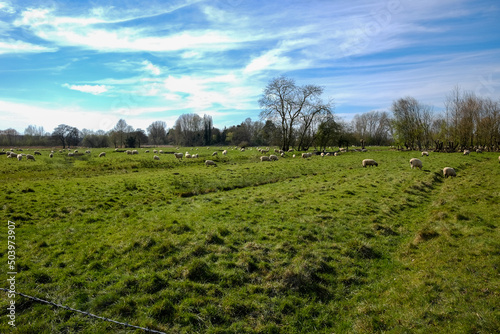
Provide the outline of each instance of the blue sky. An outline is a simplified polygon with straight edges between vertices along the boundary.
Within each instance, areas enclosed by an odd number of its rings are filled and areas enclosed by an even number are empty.
[[[211,114],[216,127],[240,124],[246,118],[259,119],[258,99],[269,80],[281,74],[294,78],[298,84],[315,84],[324,87],[323,100],[334,99],[336,116],[348,121],[356,114],[376,110],[388,110],[393,100],[410,95],[438,111],[443,109],[446,96],[456,86],[496,100],[500,99],[500,5],[499,1],[421,0],[348,1],[326,0],[291,1],[197,0],[149,1],[0,1],[0,129],[14,128],[22,133],[29,124],[42,126],[50,133],[59,123],[94,130],[110,130],[121,117],[135,128],[146,129],[153,121],[162,120],[171,128],[181,113]]]

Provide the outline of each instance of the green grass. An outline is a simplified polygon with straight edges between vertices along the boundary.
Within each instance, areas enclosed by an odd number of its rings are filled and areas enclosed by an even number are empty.
[[[430,157],[420,157],[420,152],[400,152],[371,147],[368,152],[350,152],[337,157],[285,158],[275,162],[260,162],[257,150],[229,150],[227,157],[216,157],[217,167],[206,167],[203,162],[219,147],[207,149],[180,148],[181,152],[199,153],[201,158],[176,161],[172,154],[160,155],[161,161],[154,161],[153,154],[125,155],[108,149],[106,158],[97,158],[101,150],[71,158],[57,152],[51,160],[46,149],[35,161],[19,161],[0,155],[1,234],[4,240],[0,252],[4,283],[7,270],[7,220],[16,221],[17,291],[119,321],[171,333],[491,333],[500,331],[500,202],[500,169],[497,153],[463,155],[431,153]],[[132,332],[121,326],[16,296],[16,333],[111,333]],[[8,332],[6,293],[0,293],[0,333]],[[422,170],[410,170],[409,159],[418,156],[425,166]],[[443,179],[441,169],[454,166],[458,177]],[[361,168],[361,159],[374,158],[379,167]]]

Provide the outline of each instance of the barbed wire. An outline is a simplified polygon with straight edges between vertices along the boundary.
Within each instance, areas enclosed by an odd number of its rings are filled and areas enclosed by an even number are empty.
[[[0,290],[11,293],[14,293],[23,297],[39,302],[51,305],[60,308],[75,312],[80,313],[87,316],[92,317],[106,321],[125,326],[129,327],[143,330],[147,332],[163,334],[167,334],[167,333],[138,326],[133,325],[126,323],[121,322],[111,319],[93,314],[89,312],[79,310],[52,302],[18,292],[3,288],[0,288]]]

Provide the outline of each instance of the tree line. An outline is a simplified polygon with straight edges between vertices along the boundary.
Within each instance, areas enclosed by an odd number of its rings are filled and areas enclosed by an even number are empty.
[[[473,93],[454,88],[446,98],[444,112],[434,112],[432,108],[409,96],[394,100],[389,111],[372,111],[355,115],[349,123],[334,116],[334,101],[324,102],[321,98],[324,89],[315,85],[297,85],[293,79],[282,76],[271,80],[265,88],[259,101],[261,111],[259,120],[246,119],[240,124],[221,129],[214,127],[212,117],[208,115],[201,116],[195,113],[182,114],[170,129],[164,121],[158,120],[149,125],[146,130],[131,127],[123,118],[109,131],[80,129],[61,123],[51,133],[35,125],[28,126],[22,135],[13,129],[0,130],[0,146],[52,146],[73,147],[77,146],[92,147],[140,147],[144,145],[156,146],[165,145],[188,146],[230,145],[237,146],[277,146],[283,149],[307,150],[311,148],[326,150],[332,146],[342,147],[357,146],[378,146],[391,145],[406,149],[433,149],[439,151],[454,151],[477,147],[490,150],[500,150],[500,101],[477,96]]]

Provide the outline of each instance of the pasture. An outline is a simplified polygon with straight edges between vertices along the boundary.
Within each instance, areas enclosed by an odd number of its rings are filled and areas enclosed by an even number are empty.
[[[500,332],[500,166],[497,153],[432,153],[422,158],[419,152],[400,152],[382,148],[368,148],[368,152],[349,152],[336,157],[292,158],[291,153],[277,161],[261,162],[256,148],[242,152],[230,149],[225,157],[219,147],[203,148],[179,148],[179,152],[199,153],[200,158],[177,161],[172,154],[159,154],[160,161],[140,148],[137,156],[102,148],[71,157],[57,151],[51,159],[46,148],[32,161],[0,157],[0,255],[2,287],[7,288],[7,221],[16,223],[16,291],[118,321],[169,333],[491,333]],[[16,331],[7,324],[7,293],[0,291],[0,333],[144,333],[136,330],[16,296]],[[442,169],[448,166],[456,169],[457,178],[443,178]],[[423,161],[423,170],[410,168],[409,159],[415,157]],[[364,158],[376,159],[378,167],[361,167]],[[205,158],[215,160],[217,167],[204,165]],[[97,156],[106,150],[106,157]]]

